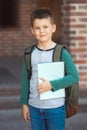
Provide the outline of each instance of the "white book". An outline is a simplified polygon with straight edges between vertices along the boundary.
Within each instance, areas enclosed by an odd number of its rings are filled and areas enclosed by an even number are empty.
[[[50,81],[53,80],[59,79],[64,77],[64,62],[53,62],[51,63],[42,63],[38,64],[38,77],[39,83],[43,82],[43,81],[39,79],[42,77]],[[40,100],[50,99],[54,98],[58,98],[65,97],[65,89],[60,89],[54,92],[50,90],[42,94],[40,94]]]

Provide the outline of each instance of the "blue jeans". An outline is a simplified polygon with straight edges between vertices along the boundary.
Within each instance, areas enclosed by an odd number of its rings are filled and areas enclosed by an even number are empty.
[[[31,126],[31,130],[64,130],[65,123],[66,113],[65,105],[57,108],[46,109],[42,109],[36,108],[32,106],[29,107],[30,111]]]

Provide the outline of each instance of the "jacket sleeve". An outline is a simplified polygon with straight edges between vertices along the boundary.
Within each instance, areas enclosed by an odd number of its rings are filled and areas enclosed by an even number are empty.
[[[29,90],[29,84],[28,75],[28,71],[26,67],[25,61],[23,61],[23,66],[22,75],[22,79],[21,92],[20,100],[20,104],[28,104]]]
[[[59,89],[66,88],[72,85],[73,84],[78,82],[79,80],[79,75],[77,71],[76,67],[73,61],[71,56],[66,49],[63,49],[62,54],[62,61],[64,61],[66,73],[64,77],[60,79],[51,81],[50,82],[52,86],[52,91],[55,91]]]

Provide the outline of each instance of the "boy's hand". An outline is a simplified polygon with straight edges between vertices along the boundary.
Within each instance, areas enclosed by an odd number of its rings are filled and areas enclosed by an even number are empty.
[[[27,123],[30,119],[30,115],[28,106],[24,104],[23,106],[22,104],[22,116],[23,118]]]
[[[47,91],[52,89],[52,87],[49,81],[43,78],[40,78],[43,82],[38,85],[38,91],[39,93],[43,93]]]

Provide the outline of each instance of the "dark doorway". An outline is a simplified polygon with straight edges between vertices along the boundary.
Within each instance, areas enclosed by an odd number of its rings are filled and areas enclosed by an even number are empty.
[[[17,26],[17,0],[0,0],[0,26],[1,28],[12,27]]]

